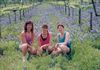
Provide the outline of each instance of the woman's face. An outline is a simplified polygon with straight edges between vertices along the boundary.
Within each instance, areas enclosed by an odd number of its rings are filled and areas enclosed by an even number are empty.
[[[47,35],[48,31],[48,29],[42,28],[42,33],[43,35]]]
[[[61,26],[59,26],[57,30],[59,30],[57,31],[61,33],[64,32],[64,28]]]
[[[27,31],[31,31],[32,27],[32,24],[28,24],[27,27]]]

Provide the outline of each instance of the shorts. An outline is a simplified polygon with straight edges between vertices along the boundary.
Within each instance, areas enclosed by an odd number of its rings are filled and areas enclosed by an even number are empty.
[[[66,46],[67,47],[70,49],[70,51],[65,54],[70,54],[71,53],[71,42],[68,42]]]

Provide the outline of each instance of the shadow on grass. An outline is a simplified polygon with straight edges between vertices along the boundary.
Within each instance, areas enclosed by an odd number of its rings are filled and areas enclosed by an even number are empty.
[[[93,43],[92,47],[100,50],[100,36],[96,38],[94,44]]]
[[[75,48],[71,49],[71,52],[67,54],[61,54],[61,56],[60,60],[61,58],[61,62],[60,62],[55,58],[60,56],[60,55],[58,56],[54,56],[50,55],[51,57],[51,61],[48,65],[49,68],[55,67],[55,65],[60,63],[60,69],[61,67],[62,70],[66,70],[67,69],[63,67],[64,65],[63,66],[63,61],[68,60],[69,61],[71,61],[73,58],[75,53],[75,49],[73,49]],[[63,59],[64,59],[65,60],[63,60]]]

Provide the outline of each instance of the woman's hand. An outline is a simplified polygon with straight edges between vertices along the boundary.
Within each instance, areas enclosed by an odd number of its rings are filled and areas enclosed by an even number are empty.
[[[58,47],[58,42],[54,47],[55,52],[56,51]]]
[[[40,47],[43,49],[46,49],[48,45],[46,44]]]
[[[31,48],[32,48],[32,46],[28,44],[28,47]]]

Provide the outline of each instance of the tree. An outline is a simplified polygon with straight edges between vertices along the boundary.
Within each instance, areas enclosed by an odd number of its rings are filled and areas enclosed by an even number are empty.
[[[94,0],[92,0],[93,8],[96,16],[100,16],[100,15],[97,14],[96,6],[95,5]]]
[[[81,25],[81,8],[79,8],[79,25]]]
[[[90,12],[90,30],[92,30],[92,16],[93,16],[92,12]]]

